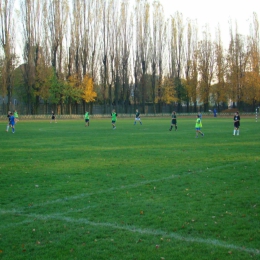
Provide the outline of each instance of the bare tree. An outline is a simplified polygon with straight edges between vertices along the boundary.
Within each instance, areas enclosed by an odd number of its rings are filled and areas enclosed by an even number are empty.
[[[155,105],[156,101],[156,97],[158,97],[159,111],[160,113],[162,110],[162,99],[161,101],[162,96],[161,89],[162,85],[163,69],[163,56],[165,47],[166,37],[166,25],[164,19],[164,14],[163,9],[160,3],[154,1],[153,6],[153,18],[151,38],[151,55],[152,77],[152,96],[154,109],[154,113],[156,113],[156,107]],[[156,84],[158,89],[158,93],[156,93]]]
[[[186,43],[184,52],[185,54],[184,64],[185,76],[185,80],[186,80],[185,84],[186,94],[186,98],[187,112],[189,112],[190,108],[190,102],[192,99],[193,86],[192,85],[192,69],[194,54],[195,49],[194,48],[194,42],[193,38],[196,32],[196,27],[194,30],[194,27],[192,25],[192,21],[189,20],[187,26]]]
[[[97,0],[95,1],[90,1],[90,3],[88,9],[88,21],[87,19],[88,27],[88,31],[86,35],[84,36],[89,38],[89,50],[90,54],[89,59],[89,64],[91,76],[93,78],[94,82],[98,81],[100,77],[98,76],[100,64],[98,62],[100,58],[100,54],[101,55],[99,51],[101,47],[100,45],[101,39],[101,33],[100,33],[102,25],[102,12],[100,12],[101,9],[103,5],[103,0]]]
[[[203,39],[199,43],[198,55],[199,65],[198,67],[200,80],[199,85],[200,99],[203,103],[204,107],[204,111],[207,111],[209,107],[210,95],[211,88],[212,84],[214,69],[215,60],[214,48],[213,44],[211,40],[211,35],[210,35],[208,26],[206,26],[206,28],[204,32],[203,33]]]
[[[149,56],[150,22],[150,7],[149,3],[145,0],[144,1],[140,0],[136,0],[135,15],[135,37],[136,43],[134,47],[135,51],[134,52],[134,63],[135,85],[135,91],[134,95],[141,96],[142,112],[145,113],[145,102],[147,98],[147,71],[149,67]],[[140,78],[140,86],[137,90],[137,86],[139,86],[139,76]]]
[[[238,108],[242,108],[243,90],[243,82],[247,65],[249,54],[246,49],[245,38],[238,33],[237,25],[234,33],[231,25],[230,30],[230,38],[231,36],[228,52],[227,60],[228,64],[227,77],[229,89],[229,97],[233,103],[233,107],[235,107],[237,102]]]
[[[130,101],[130,96],[129,75],[129,63],[131,46],[131,42],[133,35],[132,26],[133,28],[133,19],[129,14],[129,5],[128,1],[124,1],[121,5],[120,20],[120,41],[121,39],[120,46],[121,67],[122,71],[122,98],[121,98],[124,103],[124,112],[126,113],[128,112],[128,108]]]
[[[102,22],[102,12],[100,12],[103,2],[102,0],[98,0],[94,1],[89,0],[87,1],[79,1],[80,3],[81,18],[79,22],[79,29],[80,41],[79,52],[83,77],[88,74],[93,80],[94,84],[97,84],[99,80],[98,72],[100,67],[98,62],[100,55],[99,51],[100,45],[100,38],[101,34],[100,34]],[[75,10],[75,16],[79,10]],[[89,109],[92,110],[92,102]],[[85,101],[83,104],[85,111]]]
[[[62,85],[62,81],[64,80],[63,69],[65,65],[62,61],[65,56],[64,54],[63,45],[64,35],[67,35],[67,30],[68,26],[67,22],[68,20],[69,6],[67,0],[48,0],[48,10],[49,38],[51,53],[51,62],[54,72],[56,78],[56,82],[59,82],[59,85]],[[54,91],[55,99],[58,105],[58,113],[62,113],[63,109],[63,95],[60,88],[56,88]]]
[[[2,49],[4,54],[3,63],[1,74],[2,95],[4,98],[7,94],[7,111],[11,109],[11,102],[13,86],[13,73],[15,65],[16,58],[14,45],[15,39],[15,30],[14,13],[13,15],[14,7],[14,0],[0,0],[0,30],[1,28],[0,37],[0,41]]]
[[[221,37],[221,32],[219,26],[216,33],[216,40],[214,45],[215,51],[215,62],[216,64],[215,69],[215,73],[216,85],[215,83],[212,89],[212,93],[213,99],[218,108],[218,112],[220,109],[220,104],[221,102],[226,104],[228,100],[226,99],[228,98],[227,94],[225,78],[226,77],[225,73],[226,69],[226,60],[225,56],[222,42]]]
[[[27,113],[38,113],[38,111],[40,100],[40,86],[39,82],[40,74],[39,76],[41,66],[43,57],[42,48],[42,37],[43,5],[43,1],[37,0],[22,0],[21,3],[22,19],[23,29],[24,49],[23,56],[25,63],[22,69],[23,76],[24,80],[26,93]]]
[[[118,111],[119,100],[120,82],[120,45],[121,45],[119,17],[119,7],[114,0],[110,2],[109,14],[110,18],[109,19],[110,23],[108,28],[109,34],[109,55],[108,60],[109,58],[109,65],[108,88],[108,95],[109,97],[110,107],[115,106],[116,106],[116,110]],[[114,92],[113,90],[114,87]]]
[[[171,38],[170,39],[169,49],[170,61],[169,59],[170,65],[169,63],[170,71],[170,76],[174,81],[175,89],[177,97],[178,103],[178,111],[181,111],[181,103],[184,96],[184,89],[181,80],[182,73],[184,60],[184,27],[183,16],[180,12],[176,12],[175,16],[171,18],[170,25]]]
[[[194,23],[192,31],[193,31],[192,38],[192,61],[190,65],[189,72],[189,94],[188,94],[191,98],[194,108],[193,109],[194,112],[197,112],[198,108],[197,109],[198,91],[198,73],[199,75],[198,68],[198,30],[197,25],[198,24]]]
[[[101,70],[102,86],[102,97],[104,104],[104,108],[103,112],[106,113],[106,109],[108,96],[108,69],[109,41],[109,24],[110,26],[109,19],[109,4],[110,3],[106,2],[110,0],[104,0],[103,6],[102,9],[102,62],[103,62]]]
[[[245,81],[244,79],[245,84],[244,89],[245,87],[245,93],[243,97],[243,101],[247,103],[252,104],[253,112],[260,103],[260,40],[259,23],[258,18],[256,13],[253,13],[253,17],[250,30],[250,35],[248,38],[248,48],[249,56],[248,60],[247,71],[245,75]]]

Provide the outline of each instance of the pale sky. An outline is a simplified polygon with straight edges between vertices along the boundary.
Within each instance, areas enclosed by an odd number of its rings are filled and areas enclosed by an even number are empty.
[[[184,17],[184,19],[189,18],[193,20],[197,20],[200,33],[205,25],[205,24],[209,24],[212,34],[212,39],[216,38],[215,37],[215,30],[218,26],[220,24],[222,38],[224,45],[229,42],[229,22],[231,18],[234,30],[235,28],[235,21],[237,21],[238,27],[238,32],[244,35],[248,35],[250,31],[249,26],[252,21],[253,13],[254,12],[258,14],[258,20],[260,23],[260,0],[157,0],[163,5],[166,17],[170,17],[170,15],[174,15],[175,12],[178,11],[182,13]],[[153,3],[153,0],[150,0],[150,3]]]

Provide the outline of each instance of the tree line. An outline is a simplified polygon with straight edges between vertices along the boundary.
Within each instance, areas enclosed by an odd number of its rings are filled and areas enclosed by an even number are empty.
[[[14,95],[25,104],[27,114],[37,114],[41,102],[53,104],[62,113],[70,113],[72,107],[81,104],[91,107],[94,102],[104,105],[104,114],[108,107],[123,107],[126,114],[131,103],[143,112],[147,103],[152,104],[155,112],[161,112],[162,104],[175,104],[179,111],[184,104],[189,112],[198,112],[198,104],[202,104],[204,111],[208,111],[211,104],[217,107],[231,105],[240,109],[249,104],[255,109],[260,103],[259,46],[259,22],[256,13],[252,14],[248,35],[240,35],[238,25],[229,24],[229,45],[224,49],[220,28],[216,28],[215,38],[211,35],[209,26],[205,25],[201,35],[196,21],[184,18],[183,14],[174,10],[172,17],[165,17],[163,7],[158,0],[151,4],[146,0],[136,0],[134,4],[127,0],[0,0],[0,94],[7,99],[7,111]]]

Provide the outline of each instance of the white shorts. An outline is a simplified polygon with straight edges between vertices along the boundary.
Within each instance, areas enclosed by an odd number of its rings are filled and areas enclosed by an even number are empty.
[[[135,118],[136,121],[140,121],[142,119],[138,118]]]

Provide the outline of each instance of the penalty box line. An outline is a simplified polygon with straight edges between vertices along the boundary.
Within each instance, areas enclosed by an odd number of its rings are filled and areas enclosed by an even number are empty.
[[[47,205],[59,203],[67,202],[71,200],[75,200],[80,199],[91,196],[106,193],[108,193],[121,190],[126,189],[136,188],[147,184],[154,183],[181,177],[186,177],[194,173],[191,172],[183,172],[185,173],[173,175],[166,177],[158,179],[148,180],[132,184],[126,185],[122,185],[119,187],[114,187],[107,189],[89,193],[83,193],[75,196],[71,196],[57,199],[56,200],[48,201],[41,203],[37,204],[33,204],[34,207],[40,206],[41,207]],[[232,163],[225,165],[221,165],[207,169],[198,169],[194,172],[199,173],[210,170],[219,169],[227,167],[234,165],[234,163]],[[236,161],[236,165],[239,164]]]
[[[167,180],[169,180],[180,177],[186,177],[192,174],[192,172],[184,172],[184,173],[180,175],[181,174],[172,175],[164,178],[149,180],[127,185],[122,185],[119,187],[113,187],[105,190],[101,190],[96,192],[86,193],[84,193],[74,196],[65,197],[54,200],[43,202],[44,203],[33,204],[33,207],[42,207],[53,204],[60,203],[68,202],[68,201],[80,199],[95,195],[106,193],[108,193],[121,190],[126,189],[136,188],[147,184],[159,182]],[[198,169],[194,172],[198,173],[201,173],[205,171],[224,168],[227,167],[234,165],[234,163],[229,163],[231,164],[216,166],[218,167],[214,167],[207,169]],[[18,212],[18,211],[22,212],[23,210],[29,208],[27,207],[21,207],[23,208],[19,208],[13,209]],[[239,164],[241,163],[235,163],[237,164],[235,165]]]
[[[193,243],[206,244],[206,245],[220,247],[248,253],[258,255],[260,255],[260,249],[248,248],[231,244],[226,243],[219,240],[213,239],[206,239],[195,237],[182,235],[172,232],[167,232],[160,230],[154,230],[145,228],[141,228],[133,226],[124,226],[111,223],[103,222],[94,222],[84,218],[76,219],[64,216],[64,214],[38,215],[40,214],[19,214],[26,216],[30,218],[45,220],[57,220],[72,223],[82,224],[99,227],[105,227],[110,228],[127,231],[133,233],[137,233],[146,235],[157,236],[161,236],[165,238],[170,238],[175,240],[182,241],[189,243]],[[24,223],[24,221],[20,223]]]

